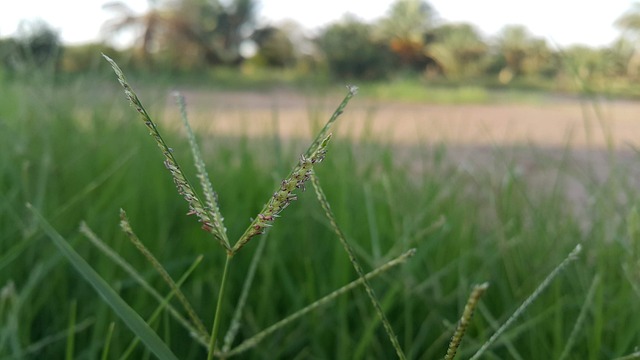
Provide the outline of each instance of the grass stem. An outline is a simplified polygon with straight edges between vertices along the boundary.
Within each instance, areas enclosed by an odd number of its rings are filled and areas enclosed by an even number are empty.
[[[221,314],[221,306],[224,295],[226,285],[228,269],[232,258],[232,254],[227,254],[222,277],[220,288],[218,296],[211,335],[209,350],[207,359],[212,360],[214,357],[217,335],[218,336]]]

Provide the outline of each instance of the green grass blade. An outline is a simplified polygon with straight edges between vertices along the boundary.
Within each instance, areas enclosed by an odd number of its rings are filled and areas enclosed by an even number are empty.
[[[69,312],[69,320],[67,332],[66,355],[66,359],[70,360],[74,359],[75,337],[75,333],[77,310],[77,302],[74,298],[71,303],[71,308]]]
[[[116,313],[123,321],[157,357],[163,360],[177,360],[177,358],[160,338],[149,326],[108,284],[67,242],[48,222],[36,209],[29,204],[27,204],[28,209],[32,212],[42,228],[60,251],[69,261],[74,267],[94,288],[104,300]]]
[[[105,342],[101,356],[101,360],[105,360],[109,359],[109,352],[111,344],[111,342],[115,328],[115,323],[111,322],[108,328],[106,337]]]
[[[259,242],[257,249],[252,258],[252,261],[246,274],[241,294],[237,304],[235,307],[234,312],[230,326],[224,338],[224,343],[222,349],[222,353],[229,351],[237,333],[240,328],[240,320],[245,307],[250,290],[260,261],[267,243],[266,240],[267,234],[263,240]]]
[[[148,319],[147,322],[148,324],[152,324],[158,317],[164,309],[168,306],[170,301],[176,293],[176,289],[172,289],[162,300]],[[189,268],[181,277],[176,284],[179,289],[182,285],[189,277],[196,268],[201,262],[204,256],[200,255],[196,259]],[[120,357],[120,359],[127,359],[134,350],[139,342],[139,338],[132,339],[132,341],[124,352]],[[197,337],[197,334],[193,333],[191,334]],[[204,344],[206,347],[206,342]]]
[[[120,214],[121,221],[120,223],[121,229],[125,232],[129,239],[134,245],[145,257],[168,285],[176,295],[178,299],[183,306],[199,333],[206,334],[207,332],[201,320],[196,313],[195,310],[179,287],[160,263],[146,247],[138,237],[133,230],[126,215],[125,211],[121,209]]]
[[[577,319],[561,355],[560,354],[559,360],[563,360],[569,357],[572,348],[578,336],[578,332],[581,330],[584,330],[583,325],[586,320],[588,311],[591,307],[597,288],[600,282],[600,276],[598,273],[594,278],[588,291],[584,302]]]
[[[226,285],[228,277],[227,276],[229,268],[230,263],[232,258],[231,254],[227,254],[224,267],[218,295],[218,299],[216,305],[214,320],[212,327],[210,342],[208,349],[208,354],[207,359],[212,360],[215,355],[219,328],[221,316],[222,300],[224,297]]]
[[[80,232],[100,251],[109,258],[124,271],[145,290],[161,304],[163,301],[163,296],[148,283],[140,273],[116,252],[101,240],[100,240],[84,221],[80,226]],[[209,336],[208,332],[201,333],[169,303],[165,306],[176,321],[177,321],[186,329],[203,345],[207,345],[207,340]]]

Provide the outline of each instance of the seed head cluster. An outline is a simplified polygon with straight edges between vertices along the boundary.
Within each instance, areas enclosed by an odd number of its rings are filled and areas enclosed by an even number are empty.
[[[305,182],[309,180],[312,174],[314,165],[321,162],[326,157],[326,147],[332,135],[328,135],[319,145],[310,157],[301,155],[299,162],[290,175],[280,183],[280,187],[276,190],[263,209],[253,221],[247,231],[234,248],[236,251],[243,246],[252,238],[265,232],[266,228],[270,227],[272,223],[279,215],[292,201],[297,200],[297,195],[293,192],[297,189],[305,190]]]

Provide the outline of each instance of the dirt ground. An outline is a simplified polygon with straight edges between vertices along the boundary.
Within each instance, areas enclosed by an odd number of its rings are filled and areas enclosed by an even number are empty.
[[[335,131],[335,136],[363,137],[372,140],[408,145],[441,142],[454,146],[509,146],[526,144],[544,147],[599,148],[603,149],[613,145],[618,148],[640,143],[640,102],[622,101],[581,101],[574,99],[560,98],[540,103],[517,104],[443,105],[394,102],[380,102],[355,96],[348,106]],[[272,132],[275,127],[283,137],[310,137],[313,126],[325,122],[340,101],[341,97],[322,97],[286,91],[276,91],[269,93],[239,92],[209,92],[187,91],[185,95],[190,118],[199,128],[220,134],[260,136]],[[169,106],[168,118],[173,118],[177,115],[175,106]]]
[[[355,96],[337,124],[333,135],[390,144],[407,153],[407,149],[443,143],[447,145],[449,161],[470,171],[497,168],[495,162],[508,163],[536,183],[546,186],[557,178],[558,163],[563,162],[564,171],[572,175],[566,177],[569,196],[577,204],[585,204],[593,194],[593,186],[607,181],[616,165],[625,169],[640,190],[640,162],[634,150],[640,143],[640,102],[616,100],[612,101],[583,101],[567,98],[551,98],[539,103],[464,105],[442,105],[396,102],[381,102]],[[218,134],[260,136],[273,133],[276,129],[283,138],[309,138],[328,119],[342,97],[310,95],[288,91],[260,92],[218,92],[184,91],[190,119],[198,130]],[[169,105],[165,117],[173,124],[179,125],[176,105]]]

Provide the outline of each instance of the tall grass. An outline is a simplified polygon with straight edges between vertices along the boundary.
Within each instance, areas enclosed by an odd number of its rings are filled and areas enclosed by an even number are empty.
[[[564,158],[533,155],[543,171],[558,180],[542,188],[518,171],[517,160],[510,158],[508,149],[495,150],[494,164],[472,173],[447,161],[447,144],[401,150],[369,140],[353,144],[334,137],[327,158],[315,169],[335,219],[364,269],[374,269],[414,247],[418,250],[410,261],[370,281],[406,358],[443,358],[474,285],[489,281],[456,353],[466,359],[482,347],[578,243],[583,243],[583,254],[564,270],[484,352],[483,358],[615,358],[637,353],[640,325],[634,320],[640,298],[640,277],[637,193],[631,174],[636,164],[615,165],[606,181],[596,181],[587,165],[572,163],[569,149]],[[176,282],[205,324],[212,324],[224,261],[223,249],[185,215],[188,206],[175,192],[175,187],[147,133],[134,120],[135,113],[125,105],[117,86],[89,84],[59,87],[55,84],[1,83],[0,88],[0,296],[0,358],[117,358],[128,352],[133,359],[148,356],[149,349],[140,345],[128,350],[136,336],[62,258],[34,215],[23,206],[28,202],[144,321],[179,359],[200,359],[207,355],[206,346],[171,313],[186,314],[171,289],[118,228],[120,207],[124,209],[137,236]],[[310,188],[277,221],[266,238],[254,238],[235,257],[220,308],[220,324],[225,331],[232,322],[254,254],[261,251],[233,344],[238,345],[358,277]],[[397,355],[360,283],[356,287],[273,331],[241,355],[248,358],[392,358]],[[295,162],[304,150],[302,142],[282,147],[270,140],[208,136],[197,139],[207,144],[202,157],[214,183],[229,236],[239,238],[266,199],[288,174],[279,164]],[[196,179],[196,168],[189,164],[190,146],[180,135],[164,133],[187,177]],[[136,271],[129,273],[77,229],[82,221],[110,248]],[[569,178],[588,190],[589,197],[580,214],[575,213],[564,186]],[[143,92],[152,119],[161,114],[166,100],[163,93]],[[183,282],[179,280],[201,253],[205,259]],[[137,275],[158,291],[160,298],[141,288]],[[406,150],[411,156],[396,156]]]

